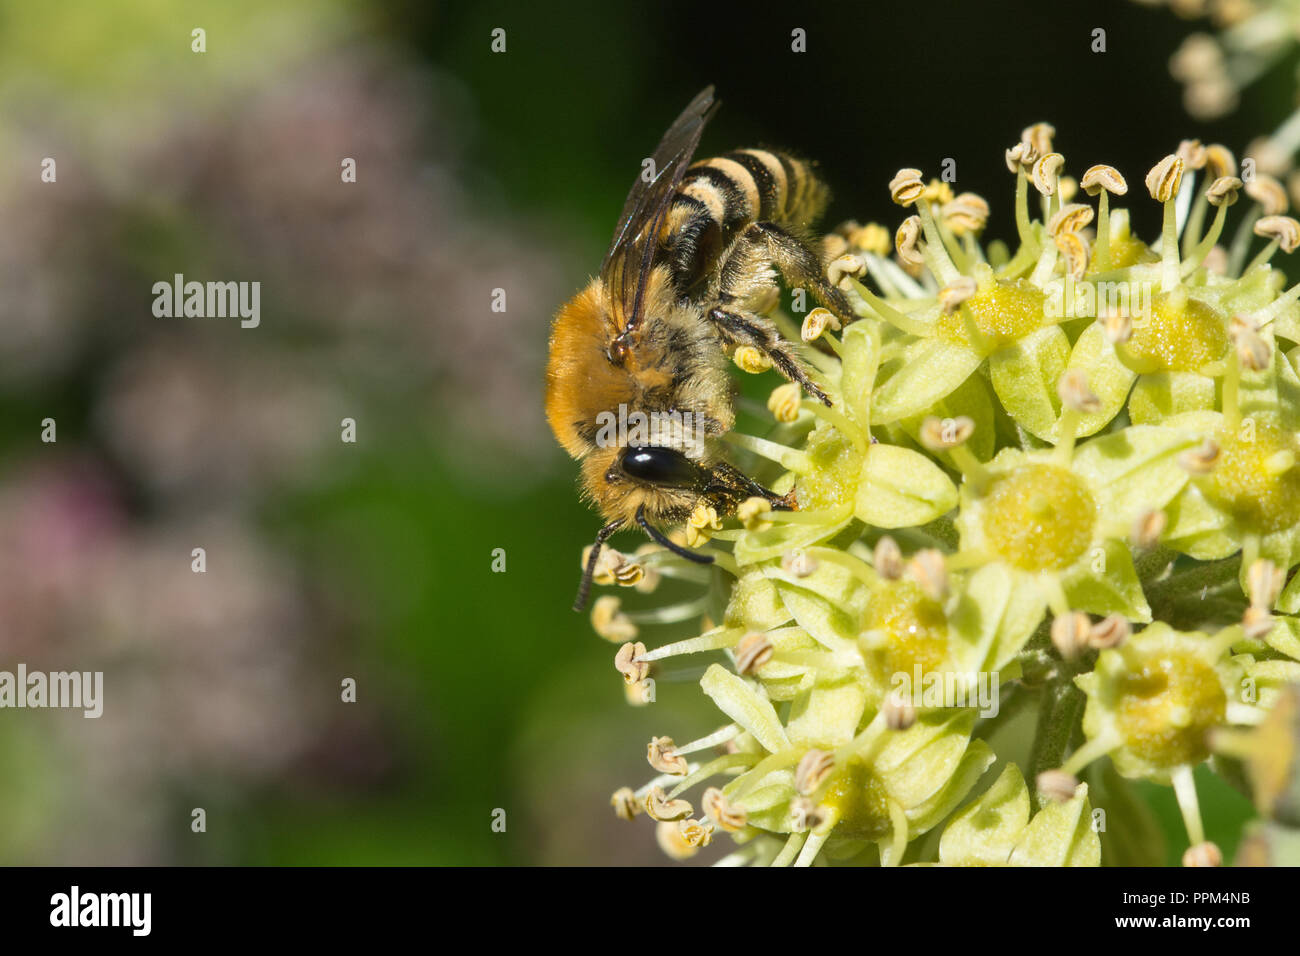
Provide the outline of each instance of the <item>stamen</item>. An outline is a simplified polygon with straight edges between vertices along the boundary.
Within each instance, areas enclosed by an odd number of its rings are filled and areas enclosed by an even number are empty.
[[[835,409],[826,406],[819,402],[804,401],[802,407],[831,424],[842,434],[850,440],[859,454],[865,454],[869,447],[870,441],[869,436],[855,423]]]
[[[799,384],[791,382],[776,388],[771,392],[767,401],[767,408],[778,422],[791,423],[797,420],[802,400],[802,391]],[[811,403],[824,408],[821,402]]]
[[[647,815],[658,822],[666,822],[679,820],[688,817],[693,811],[692,805],[687,801],[680,799],[669,800],[662,789],[655,785],[646,796],[643,803]]]
[[[1127,640],[1132,634],[1132,626],[1127,618],[1118,614],[1110,614],[1101,621],[1091,627],[1088,635],[1087,642],[1090,647],[1100,650],[1117,647]]]
[[[828,829],[824,831],[811,831],[804,843],[794,864],[796,868],[810,867],[832,831]]]
[[[702,795],[702,807],[708,816],[723,830],[729,832],[736,832],[744,828],[747,822],[747,815],[745,811],[729,802],[720,789],[716,788],[710,788]]]
[[[698,617],[707,612],[709,605],[708,595],[698,598],[657,608],[634,611],[625,613],[626,618],[636,624],[653,624],[658,625],[678,623]]]
[[[647,759],[651,766],[658,772],[674,776],[685,776],[688,771],[688,765],[684,758],[676,754],[672,738],[664,736],[652,738],[647,748]]]
[[[674,748],[677,755],[685,755],[716,747],[742,734],[742,728],[734,724],[729,724],[710,734]]]
[[[1177,800],[1191,844],[1196,845],[1205,842],[1203,825],[1191,766],[1183,765],[1174,769],[1171,774],[1171,779]]]
[[[835,765],[834,754],[814,748],[808,751],[800,761],[795,770],[794,779],[795,788],[798,793],[805,796],[810,795],[817,791],[830,775]]]
[[[1235,177],[1221,177],[1213,182],[1201,196],[1206,202],[1216,207],[1216,215],[1210,229],[1201,241],[1193,246],[1194,233],[1188,232],[1184,237],[1184,261],[1181,266],[1181,274],[1184,278],[1191,275],[1203,262],[1218,241],[1226,219],[1226,209],[1236,201],[1243,182]],[[1195,225],[1199,230],[1199,222]]]
[[[722,755],[707,763],[693,768],[686,777],[676,781],[676,785],[667,793],[670,799],[678,796],[705,780],[736,769],[747,770],[759,762],[760,756],[754,753],[737,752]]]
[[[747,531],[758,532],[764,531],[772,527],[772,522],[767,518],[773,511],[772,503],[766,498],[755,496],[747,499],[737,506],[736,516]]]
[[[769,516],[770,520],[775,523],[789,524],[830,525],[837,524],[851,516],[853,512],[853,505],[849,503],[838,508],[809,511],[773,511]]]
[[[932,415],[923,421],[920,431],[920,443],[932,451],[947,451],[958,468],[977,494],[983,494],[992,480],[988,471],[966,444],[975,427],[974,421],[965,415],[952,419],[940,419]]]
[[[723,440],[746,450],[750,451],[779,464],[785,469],[802,474],[806,474],[814,470],[814,465],[811,459],[806,453],[770,440],[733,431],[722,436]]]
[[[1206,841],[1191,845],[1182,857],[1182,866],[1187,867],[1217,867],[1222,865],[1223,859],[1222,853],[1216,844]]]
[[[1180,273],[1176,215],[1176,199],[1184,168],[1183,160],[1171,153],[1152,168],[1144,181],[1152,198],[1164,205],[1164,211],[1161,244],[1162,264],[1161,287],[1164,292],[1171,291],[1178,283]]]
[[[893,538],[888,535],[884,535],[878,540],[873,553],[873,562],[875,573],[885,580],[895,581],[901,578],[904,571],[901,550]]]
[[[1122,741],[1117,735],[1103,734],[1086,742],[1074,752],[1062,766],[1060,770],[1068,774],[1077,776],[1078,772],[1095,760],[1107,754],[1121,745]]]
[[[1242,273],[1244,275],[1268,262],[1279,247],[1288,254],[1295,250],[1300,243],[1300,221],[1288,216],[1266,216],[1255,222],[1254,234],[1270,240],[1263,250],[1256,256]]]
[[[611,796],[610,802],[617,817],[626,821],[631,821],[643,811],[643,806],[630,787],[622,787]]]
[[[1050,638],[1053,645],[1064,660],[1071,661],[1076,659],[1088,648],[1092,625],[1089,616],[1082,612],[1068,612],[1054,616],[1050,629]]]
[[[1168,520],[1164,510],[1147,510],[1138,515],[1135,519],[1130,534],[1130,539],[1135,547],[1145,550],[1149,550],[1156,547],[1167,525]]]
[[[1058,381],[1057,391],[1064,407],[1058,423],[1058,443],[1055,450],[1055,458],[1062,465],[1070,462],[1082,415],[1096,413],[1102,406],[1101,400],[1089,387],[1086,373],[1080,368],[1067,369]]]
[[[590,615],[591,624],[596,634],[608,641],[621,644],[635,639],[639,631],[629,616],[621,611],[621,599],[612,595],[606,595],[599,598],[594,602]]]
[[[649,672],[649,665],[639,658],[646,652],[645,644],[638,642],[634,643],[629,642],[622,645],[616,655],[615,662],[615,667],[623,676],[626,683],[631,684],[638,683],[646,678]]]
[[[1109,265],[1110,219],[1108,197],[1112,193],[1116,195],[1125,195],[1128,189],[1127,184],[1122,175],[1112,167],[1107,165],[1092,166],[1083,176],[1079,184],[1090,196],[1099,196],[1097,239],[1095,253],[1095,260],[1099,269],[1106,269]]]
[[[1057,769],[1044,771],[1038,774],[1035,783],[1038,792],[1053,802],[1064,803],[1074,798],[1080,785],[1080,781],[1073,775]]]
[[[772,861],[771,866],[778,868],[790,866],[799,853],[810,832],[806,830],[794,830],[789,836],[783,848]]]
[[[878,317],[901,331],[921,336],[927,336],[933,331],[930,323],[919,321],[897,310],[874,294],[865,286],[850,278],[844,281]]]
[[[916,552],[908,565],[908,572],[911,577],[929,597],[938,602],[944,601],[948,594],[949,582],[945,556],[943,552],[933,548],[927,548]]]
[[[871,586],[877,583],[876,572],[862,560],[851,554],[831,548],[824,548],[815,547],[805,549],[805,554],[810,558],[816,561],[835,565],[844,568],[865,584]]]
[[[743,676],[751,674],[755,672],[771,660],[774,652],[773,646],[764,633],[752,632],[744,636],[734,649],[734,653],[737,672]]]
[[[922,250],[931,271],[942,285],[950,285],[961,276],[961,272],[950,257],[934,219],[929,202],[920,202],[917,206],[921,223],[927,240]]]
[[[745,632],[744,628],[719,628],[706,634],[665,645],[640,655],[637,660],[647,663],[674,657],[728,648],[732,647]]]

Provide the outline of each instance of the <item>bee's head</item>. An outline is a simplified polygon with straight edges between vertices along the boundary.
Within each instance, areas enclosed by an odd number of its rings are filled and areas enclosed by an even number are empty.
[[[708,500],[710,471],[678,449],[666,446],[628,445],[599,447],[583,460],[583,484],[586,495],[594,501],[608,522],[589,555],[574,610],[582,610],[586,602],[600,547],[607,536],[618,528],[639,525],[653,540],[682,557],[700,563],[712,563],[714,557],[696,553],[671,540],[656,525],[683,522],[700,501]]]
[[[708,483],[708,469],[678,449],[656,446],[611,446],[597,448],[582,461],[582,482],[585,492],[609,521],[619,517],[630,524],[638,508],[642,508],[659,522],[676,522],[685,520],[703,495]]]

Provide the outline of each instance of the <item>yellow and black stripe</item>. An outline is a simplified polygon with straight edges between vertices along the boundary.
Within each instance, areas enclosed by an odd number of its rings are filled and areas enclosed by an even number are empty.
[[[710,267],[739,231],[754,222],[770,222],[800,231],[822,214],[829,194],[808,163],[782,153],[760,149],[743,149],[693,164],[684,174],[669,207],[662,235],[667,258],[680,290],[685,291],[710,271]]]

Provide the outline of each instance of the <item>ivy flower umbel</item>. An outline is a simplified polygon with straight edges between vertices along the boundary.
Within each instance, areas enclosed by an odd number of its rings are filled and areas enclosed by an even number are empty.
[[[773,312],[787,339],[803,341],[833,406],[804,399],[793,384],[776,386],[766,404],[769,432],[725,436],[765,484],[798,504],[789,512],[746,501],[726,520],[703,509],[680,532],[716,556],[708,571],[656,547],[603,560],[596,581],[657,595],[661,578],[700,593],[649,609],[605,595],[592,609],[596,631],[622,645],[614,661],[633,703],[649,703],[656,669],[675,657],[703,661],[701,688],[723,716],[722,726],[684,743],[656,736],[646,750],[653,777],[615,795],[620,817],[651,816],[665,852],[684,859],[725,835],[738,844],[725,863],[939,863],[949,865],[1096,865],[1103,855],[1083,770],[1111,816],[1135,802],[1126,779],[1173,784],[1188,827],[1187,865],[1216,865],[1223,857],[1202,832],[1191,768],[1260,747],[1243,729],[1263,723],[1300,673],[1298,485],[1300,286],[1285,293],[1271,259],[1300,243],[1300,223],[1285,219],[1276,190],[1241,180],[1228,150],[1187,140],[1143,176],[1144,192],[1163,206],[1162,235],[1150,244],[1133,235],[1119,201],[1129,189],[1118,170],[1095,165],[1073,186],[1048,124],[1032,125],[1006,156],[1017,179],[1014,250],[980,237],[992,214],[981,198],[901,169],[888,190],[908,214],[898,230],[849,222],[825,240],[829,277],[854,299],[860,320],[842,329],[819,309],[796,321]],[[655,642],[655,628],[699,620],[698,636]],[[1237,194],[1245,216],[1228,250],[1219,245]],[[981,782],[992,763],[1027,753],[1025,769],[1008,762],[991,786]],[[1130,291],[1126,301],[1101,301],[1107,281]],[[1105,754],[1120,774],[1104,778],[1091,767]],[[743,373],[768,374],[742,357]]]

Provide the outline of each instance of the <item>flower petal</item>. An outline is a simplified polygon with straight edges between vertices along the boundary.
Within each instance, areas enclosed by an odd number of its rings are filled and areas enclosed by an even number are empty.
[[[1039,329],[1022,340],[990,356],[990,375],[993,386],[1004,407],[1019,425],[1037,437],[1046,440],[1051,438],[1059,415],[1060,403],[1056,385],[1066,369],[1070,354],[1069,339],[1059,327],[1054,325]]]

